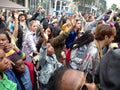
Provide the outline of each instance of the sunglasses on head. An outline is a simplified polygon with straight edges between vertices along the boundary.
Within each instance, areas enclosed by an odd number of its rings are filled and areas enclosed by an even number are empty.
[[[91,74],[88,72],[85,74],[85,80],[80,90],[88,90],[87,85],[86,87],[85,83],[93,83],[93,79]]]

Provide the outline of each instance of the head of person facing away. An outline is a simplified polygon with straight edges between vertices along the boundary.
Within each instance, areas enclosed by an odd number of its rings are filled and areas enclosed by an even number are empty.
[[[50,79],[48,83],[48,90],[96,90],[96,88],[95,84],[91,83],[92,84],[86,83],[85,75],[84,72],[83,72],[76,70],[65,67],[62,67],[57,70],[55,72]]]
[[[86,45],[93,41],[94,41],[94,36],[91,31],[92,30],[89,30],[84,33],[83,34],[83,35],[76,39],[70,47],[70,49],[75,49],[80,47],[84,45]]]
[[[25,66],[24,62],[21,58],[16,52],[14,55],[10,57],[10,59],[13,63],[14,62],[15,65],[13,66],[13,70],[18,73],[24,73],[25,71]]]
[[[114,25],[110,24],[99,24],[96,28],[95,33],[94,31],[95,37],[95,39],[98,41],[104,41],[104,45],[109,45],[114,39],[116,35],[116,27],[115,29]]]

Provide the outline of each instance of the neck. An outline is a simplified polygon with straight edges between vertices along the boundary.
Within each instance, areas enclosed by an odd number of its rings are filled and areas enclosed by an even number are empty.
[[[98,44],[100,49],[102,49],[102,48],[104,45],[104,41],[102,41],[96,40],[96,41]]]
[[[21,20],[20,23],[25,23],[25,20]]]
[[[74,28],[74,29],[76,33],[78,29],[76,28]]]
[[[0,81],[2,79],[3,75],[0,71]]]

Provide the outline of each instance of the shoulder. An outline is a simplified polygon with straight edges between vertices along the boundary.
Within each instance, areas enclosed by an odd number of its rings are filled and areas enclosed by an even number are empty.
[[[96,54],[98,52],[97,45],[96,47],[95,42],[91,42],[88,46],[88,52],[92,54]]]

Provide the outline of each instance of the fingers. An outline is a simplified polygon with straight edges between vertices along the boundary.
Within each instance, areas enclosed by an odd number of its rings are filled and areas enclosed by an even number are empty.
[[[14,13],[14,17],[17,18],[18,18],[19,14],[20,13]]]
[[[13,68],[11,67],[15,65],[15,63],[14,63],[10,60],[6,58],[4,59],[5,63],[9,66],[6,68],[11,69]]]
[[[10,61],[10,64],[14,66],[16,64],[14,62]]]
[[[5,49],[10,50],[11,49],[11,45],[9,44],[5,44]]]

